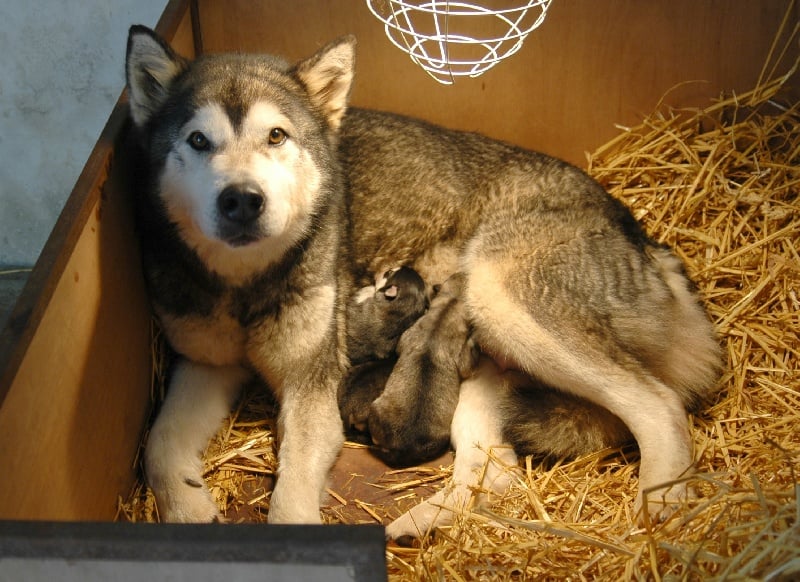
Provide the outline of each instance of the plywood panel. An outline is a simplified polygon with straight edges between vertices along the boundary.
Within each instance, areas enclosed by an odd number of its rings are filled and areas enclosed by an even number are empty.
[[[150,356],[149,311],[144,295],[128,193],[114,179],[103,182],[102,195],[93,206],[0,410],[0,465],[4,475],[0,483],[0,517],[20,519],[110,519],[118,494],[126,492],[133,478],[133,461],[149,403]]]
[[[181,54],[187,57],[193,58],[199,38],[195,38],[193,17],[196,12],[189,8],[194,4],[188,0],[182,0],[178,2],[170,2],[159,24],[159,31],[164,37],[169,39],[172,46]]]
[[[679,105],[700,104],[724,90],[747,90],[755,82],[789,0],[735,0],[699,2],[695,0],[607,0],[554,0],[543,27],[532,33],[519,53],[478,79],[459,80],[454,87],[444,87],[433,81],[385,38],[382,26],[369,12],[363,0],[267,0],[256,2],[249,0],[197,0],[204,50],[210,52],[231,50],[276,52],[293,60],[306,55],[338,35],[354,32],[359,39],[357,84],[353,96],[354,104],[408,113],[450,126],[479,131],[582,163],[585,150],[592,150],[619,132],[613,124],[631,125],[650,112],[668,90],[684,81],[697,81],[671,93],[666,100]]]
[[[126,181],[127,170],[120,147],[127,132],[127,108],[122,99],[111,115],[76,184],[0,337],[0,519],[28,519],[69,520],[112,519],[118,495],[127,493],[134,479],[134,460],[150,403],[149,389],[151,370],[150,313],[144,289],[133,222],[131,193]],[[190,50],[193,45],[188,0],[172,0],[157,27],[168,38],[178,37],[178,45]]]

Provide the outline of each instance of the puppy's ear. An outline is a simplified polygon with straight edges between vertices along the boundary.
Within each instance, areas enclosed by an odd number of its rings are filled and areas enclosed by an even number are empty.
[[[308,59],[301,62],[295,68],[296,75],[306,88],[313,104],[321,110],[326,117],[331,128],[338,129],[347,107],[354,74],[356,41],[354,36],[350,35],[339,38],[332,42]]]
[[[141,128],[165,102],[170,87],[175,78],[187,68],[187,61],[175,53],[164,40],[149,28],[139,25],[133,25],[129,31],[126,59],[126,78],[131,114],[135,124]]]

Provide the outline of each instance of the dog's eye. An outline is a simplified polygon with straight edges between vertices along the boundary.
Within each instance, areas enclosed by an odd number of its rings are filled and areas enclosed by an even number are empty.
[[[271,145],[280,145],[284,143],[287,137],[286,132],[282,129],[277,127],[270,130],[268,138],[268,143]]]
[[[192,148],[198,151],[205,151],[210,150],[211,144],[207,137],[203,133],[199,131],[193,131],[189,136],[187,141]]]

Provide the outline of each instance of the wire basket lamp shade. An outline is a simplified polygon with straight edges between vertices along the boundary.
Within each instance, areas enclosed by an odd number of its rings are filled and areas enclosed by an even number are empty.
[[[385,34],[393,44],[405,52],[434,79],[443,84],[452,84],[458,76],[476,77],[517,52],[530,32],[543,23],[551,0],[489,0],[482,3],[438,0],[424,1],[398,0],[366,0],[369,10],[384,23]]]

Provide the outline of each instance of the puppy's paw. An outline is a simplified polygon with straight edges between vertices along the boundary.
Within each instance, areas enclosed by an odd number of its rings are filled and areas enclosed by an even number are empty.
[[[186,477],[182,479],[175,479],[169,484],[162,488],[157,486],[153,488],[156,496],[161,521],[177,523],[203,523],[222,522],[224,519],[210,492],[200,477]]]

